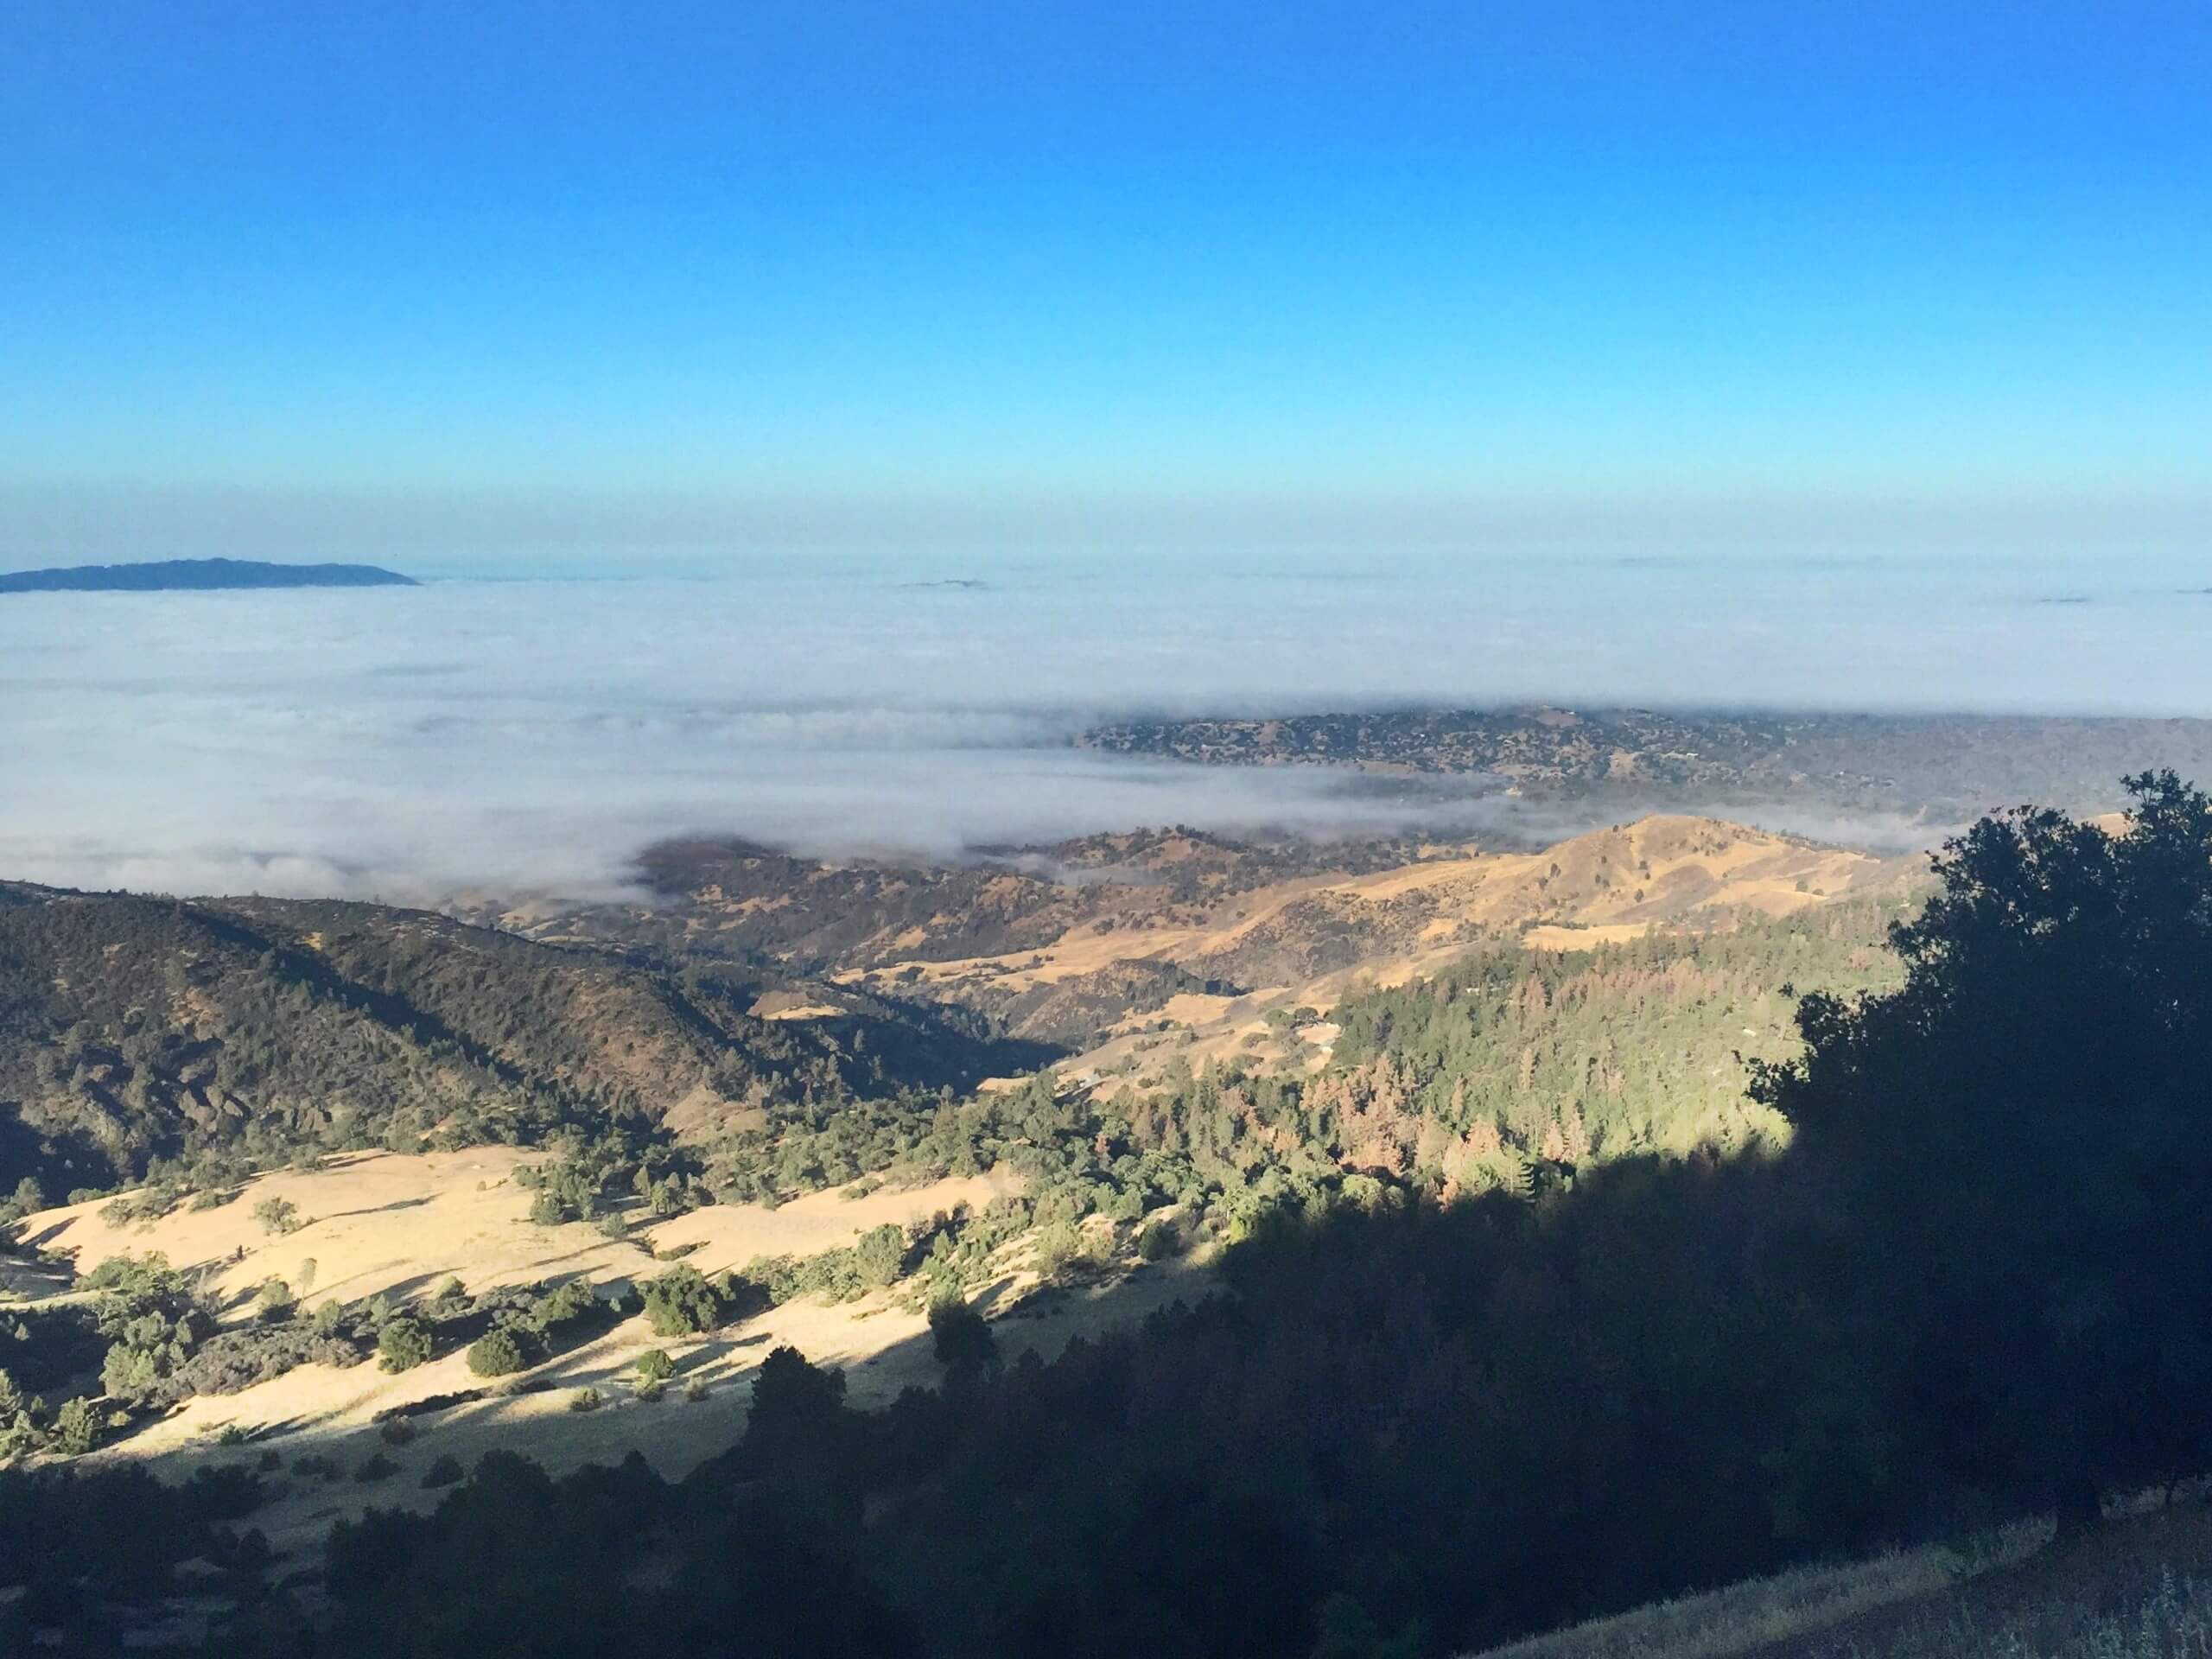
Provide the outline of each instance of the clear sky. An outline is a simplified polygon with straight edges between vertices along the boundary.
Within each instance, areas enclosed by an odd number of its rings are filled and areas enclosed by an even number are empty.
[[[1658,499],[1792,512],[1908,502],[2017,513],[2040,502],[2200,525],[2212,475],[2212,8],[2197,0],[1452,3],[40,3],[0,10],[0,562],[29,563],[42,526],[98,550],[101,515],[128,501],[143,538],[173,503],[281,499],[293,523],[486,524],[554,498],[601,501],[611,551],[685,515],[771,512],[962,512],[1413,515]]]

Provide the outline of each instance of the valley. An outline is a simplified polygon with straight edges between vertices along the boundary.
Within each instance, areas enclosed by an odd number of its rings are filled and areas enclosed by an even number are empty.
[[[1174,1545],[1206,1577],[1242,1570],[1233,1467],[1286,1440],[1326,1460],[1357,1399],[1453,1451],[1462,1480],[1499,1493],[1521,1454],[1555,1468],[1592,1435],[1633,1434],[1592,1389],[1691,1390],[1754,1446],[1780,1433],[1759,1394],[1832,1338],[1754,1269],[1712,1311],[1707,1281],[1800,1205],[1792,1125],[1762,1080],[1798,1059],[1808,1002],[1893,994],[1903,970],[1890,938],[1932,890],[1925,860],[1663,813],[1529,848],[1470,840],[1244,841],[1177,828],[984,852],[956,864],[809,859],[730,842],[662,843],[643,855],[644,898],[576,906],[457,899],[448,913],[318,901],[166,899],[0,887],[0,1148],[10,1155],[0,1393],[16,1402],[0,1457],[101,1484],[138,1478],[251,1524],[248,1564],[111,1611],[126,1625],[211,1639],[265,1571],[373,1647],[387,1611],[352,1590],[386,1533],[450,1553],[454,1520],[523,1468],[549,1501],[591,1515],[608,1479],[679,1562],[715,1546],[690,1493],[823,1482],[886,1518],[793,1547],[833,1576],[863,1537],[873,1584],[903,1597],[1000,1470],[990,1425],[1027,1445],[1062,1520],[1018,1505],[958,1549],[961,1592],[915,1616],[925,1647],[958,1651],[1093,1565],[1094,1458],[1147,1470],[1112,1505],[1176,1491],[1178,1458],[1213,1467]],[[1536,1585],[1451,1614],[1456,1629],[1500,1635],[1697,1579],[1703,1562],[1788,1560],[1765,1516],[1821,1503],[1779,1463],[1744,1490],[1733,1527],[1561,1599]],[[1541,1519],[1532,1489],[1462,1541],[1491,1551]],[[1865,1542],[1902,1510],[1873,1503],[1867,1521],[1821,1520],[1821,1538]],[[1098,1390],[1120,1403],[1069,1441],[1050,1425]],[[1391,1430],[1363,1480],[1414,1479]],[[1696,1332],[1659,1363],[1644,1320]],[[1745,1344],[1770,1355],[1754,1377],[1727,1375]],[[1587,1349],[1570,1376],[1554,1371],[1554,1339]],[[1676,1471],[1687,1502],[1716,1502],[1703,1478]]]

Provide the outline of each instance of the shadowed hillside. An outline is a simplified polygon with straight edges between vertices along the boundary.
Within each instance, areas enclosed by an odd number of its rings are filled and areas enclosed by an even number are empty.
[[[823,1019],[798,1021],[753,1016],[754,982],[657,972],[592,952],[541,945],[435,915],[353,904],[240,900],[209,904],[16,887],[0,911],[0,1175],[37,1175],[54,1192],[142,1177],[155,1160],[281,1159],[306,1147],[452,1146],[528,1138],[560,1122],[633,1118],[679,1134],[713,1135],[764,1122],[767,1108],[861,1088],[878,1092],[977,1077],[1002,1058],[969,1032],[881,1001],[847,996]]]

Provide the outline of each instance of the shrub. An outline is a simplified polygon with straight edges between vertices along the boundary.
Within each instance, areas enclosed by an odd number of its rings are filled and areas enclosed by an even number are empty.
[[[683,1396],[688,1403],[701,1403],[709,1398],[709,1390],[704,1377],[695,1376],[687,1383]]]
[[[457,1484],[464,1478],[464,1471],[459,1460],[451,1454],[442,1454],[432,1464],[422,1478],[421,1485],[428,1490]]]
[[[353,1480],[359,1484],[373,1484],[388,1478],[398,1471],[400,1465],[379,1452],[375,1452],[357,1466],[353,1473]]]
[[[56,1412],[51,1431],[50,1443],[53,1450],[62,1456],[80,1456],[92,1450],[98,1440],[98,1424],[89,1401],[80,1396],[67,1402]]]
[[[569,1410],[580,1413],[596,1411],[605,1403],[605,1397],[596,1387],[585,1387],[571,1396],[569,1402]]]
[[[1154,1220],[1145,1226],[1140,1234],[1137,1246],[1139,1256],[1146,1262],[1159,1262],[1180,1254],[1183,1242],[1179,1231],[1173,1224],[1164,1220]]]
[[[283,1198],[270,1198],[256,1205],[252,1212],[253,1217],[270,1236],[284,1236],[298,1230],[308,1224],[295,1205]]]
[[[674,1363],[665,1351],[656,1348],[640,1356],[636,1367],[639,1382],[647,1384],[665,1382],[674,1373]]]
[[[160,1376],[159,1361],[153,1351],[121,1342],[109,1348],[102,1369],[102,1384],[105,1394],[120,1399],[137,1399],[149,1391]]]
[[[296,1311],[296,1297],[291,1287],[281,1277],[273,1276],[263,1282],[258,1291],[260,1317],[273,1321],[290,1318]]]
[[[854,1246],[854,1265],[863,1285],[872,1288],[886,1287],[899,1279],[906,1254],[906,1240],[903,1230],[895,1225],[887,1224],[868,1231]]]
[[[572,1279],[550,1291],[531,1307],[528,1322],[531,1327],[541,1333],[554,1332],[557,1328],[600,1312],[602,1305],[588,1283],[581,1279]]]
[[[378,1332],[378,1345],[380,1368],[389,1372],[404,1372],[430,1359],[434,1350],[434,1338],[429,1326],[416,1316],[402,1313],[386,1321]]]
[[[488,1332],[468,1349],[467,1361],[469,1370],[477,1376],[489,1377],[507,1376],[525,1370],[529,1363],[519,1340],[511,1328],[499,1327]]]
[[[1082,1239],[1072,1225],[1063,1223],[1046,1227],[1039,1235],[1035,1247],[1034,1265],[1039,1279],[1046,1281],[1055,1279],[1082,1249]]]
[[[654,1335],[667,1338],[706,1332],[718,1328],[724,1319],[724,1300],[713,1284],[695,1268],[681,1263],[658,1278],[646,1281],[642,1287],[645,1311]]]
[[[415,1423],[404,1417],[393,1417],[384,1421],[378,1427],[379,1438],[386,1444],[397,1446],[404,1446],[416,1439],[420,1431]]]
[[[0,1204],[0,1223],[12,1222],[47,1208],[47,1200],[43,1189],[35,1177],[25,1176],[18,1182],[10,1198],[4,1204]]]

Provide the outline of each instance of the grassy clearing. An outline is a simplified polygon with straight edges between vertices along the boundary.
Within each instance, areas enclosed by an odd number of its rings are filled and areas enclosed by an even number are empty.
[[[2168,1564],[2133,1604],[2107,1611],[2073,1598],[2054,1598],[1994,1619],[1977,1610],[1962,1607],[1868,1642],[1842,1641],[1828,1650],[1838,1659],[1956,1659],[1960,1656],[1988,1656],[1992,1659],[2201,1659],[2212,1653],[2212,1577],[2179,1571]]]

